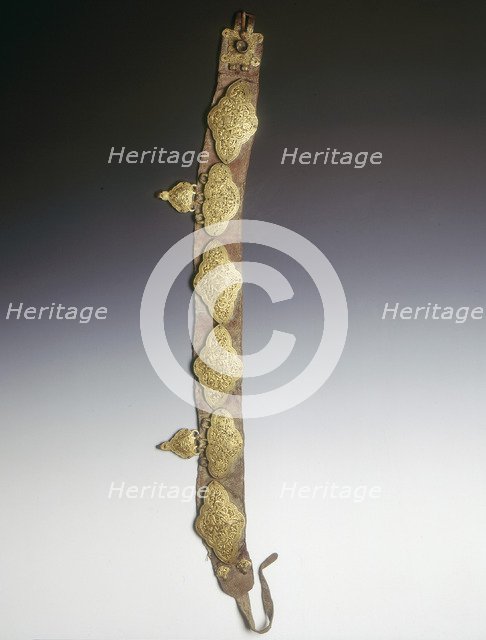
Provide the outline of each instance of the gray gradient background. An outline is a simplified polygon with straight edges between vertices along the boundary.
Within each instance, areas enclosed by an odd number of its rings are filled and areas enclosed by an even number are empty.
[[[485,305],[485,11],[483,2],[254,2],[251,7],[266,38],[259,115],[245,204],[245,216],[283,224],[313,240],[332,262],[345,287],[350,316],[348,343],[333,377],[312,399],[284,414],[247,423],[248,543],[255,565],[275,549],[281,557],[267,572],[277,610],[271,637],[282,639],[481,640],[486,637],[485,484],[484,323],[381,322],[384,301],[419,304]],[[9,302],[107,305],[109,319],[85,325],[65,322],[1,320],[2,358],[0,639],[197,640],[248,637],[232,601],[220,592],[193,528],[193,501],[107,499],[110,483],[193,485],[196,463],[163,456],[152,447],[178,427],[194,425],[194,411],[166,390],[149,365],[139,335],[139,305],[147,278],[164,251],[190,230],[191,222],[152,198],[152,192],[179,179],[193,179],[195,170],[169,165],[107,165],[109,147],[199,149],[203,133],[203,115],[212,95],[220,28],[228,24],[235,7],[227,2],[20,3],[6,12],[6,53],[2,56],[6,139],[3,145],[1,310],[3,318]],[[275,328],[297,334],[296,354],[265,385],[279,384],[302,369],[320,337],[322,316],[313,284],[297,265],[279,253],[248,248],[247,259],[264,259],[284,273],[296,291],[295,300],[273,307],[261,289],[246,287],[245,343],[249,352],[262,348]],[[383,166],[369,168],[280,166],[284,146],[316,151],[329,147],[383,152]],[[281,484],[380,485],[383,497],[368,501],[280,499]],[[191,359],[186,324],[189,266],[174,286],[167,316],[168,332],[183,367]],[[255,588],[256,619],[262,620],[258,592]]]

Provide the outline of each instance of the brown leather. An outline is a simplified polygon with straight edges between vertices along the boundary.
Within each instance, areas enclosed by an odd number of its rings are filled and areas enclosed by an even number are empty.
[[[244,574],[235,564],[229,566],[229,572],[225,579],[218,577],[221,589],[236,600],[240,610],[250,628],[256,631],[251,611],[248,594],[254,583],[254,574],[252,565]],[[223,36],[218,71],[217,84],[212,102],[212,106],[218,102],[230,84],[240,79],[250,83],[252,90],[251,100],[256,108],[259,88],[259,66],[238,67],[232,68],[220,58],[229,44]],[[234,220],[241,220],[246,179],[253,140],[253,136],[243,146],[237,158],[229,164],[234,181],[240,189],[241,205]],[[234,503],[245,516],[244,487],[244,462],[242,454],[231,472],[221,481]],[[195,317],[193,343],[195,357],[200,352],[214,324],[205,312],[204,304],[200,298],[195,296]],[[234,224],[217,239],[222,243],[232,243],[226,246],[231,262],[242,262],[241,231],[241,224]],[[232,320],[224,325],[232,337],[234,347],[238,353],[242,354],[242,331],[243,309],[242,297],[240,293]],[[263,633],[270,628],[273,616],[273,605],[267,583],[261,571],[277,558],[276,554],[272,554],[261,566],[259,572],[262,588],[262,597],[264,608],[269,620],[268,624],[258,632]],[[241,380],[223,406],[235,417],[235,425],[244,438],[243,428],[241,400]],[[216,152],[212,132],[208,129],[205,136],[203,150],[208,153],[208,162],[199,165],[199,175],[206,173],[211,166],[220,161]],[[207,410],[198,409],[198,422],[200,431],[213,410],[205,402],[200,386],[196,385],[195,390],[197,406],[207,406]],[[199,459],[197,479],[197,489],[207,486],[213,480],[208,473],[203,454]],[[201,260],[200,254],[211,238],[203,233],[194,246],[194,264],[196,271]],[[236,16],[234,29],[253,28],[254,16],[241,12]],[[208,552],[216,576],[219,568],[223,564],[208,547]],[[238,559],[250,560],[245,538],[243,539]],[[262,53],[262,44],[258,43],[254,52],[259,58]],[[201,508],[202,498],[196,497],[197,509]],[[202,228],[196,221],[195,230]]]
[[[258,571],[262,589],[262,601],[264,610],[268,621],[261,629],[257,629],[254,622],[248,592],[236,598],[237,604],[248,625],[251,630],[261,634],[266,633],[271,627],[273,622],[274,610],[273,602],[268,584],[263,574],[263,570],[278,558],[277,554],[273,553],[263,562],[261,564]]]

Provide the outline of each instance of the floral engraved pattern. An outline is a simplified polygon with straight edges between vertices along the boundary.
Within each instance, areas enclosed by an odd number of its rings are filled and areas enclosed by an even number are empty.
[[[231,501],[228,493],[218,481],[213,481],[208,485],[205,499],[195,523],[196,530],[199,534],[220,560],[226,563],[232,563],[236,561],[245,525],[245,517]]]
[[[242,276],[230,260],[226,248],[218,242],[214,240],[207,245],[203,258],[193,282],[196,291],[207,306],[213,318],[219,323],[227,323],[233,317],[235,305],[242,283]]]
[[[238,381],[242,376],[242,362],[232,344],[231,336],[225,327],[218,324],[209,334],[205,345],[201,351],[200,356],[194,361],[193,370],[203,387],[205,399],[212,408],[220,407],[225,401],[227,394],[232,392]]]
[[[243,448],[243,439],[241,434],[235,426],[233,418],[227,410],[223,409],[219,409],[211,415],[211,424],[206,434],[207,443],[205,452],[208,463],[208,472],[215,478],[221,478],[227,475],[236,460],[239,456]]]
[[[229,164],[239,155],[242,145],[254,135],[258,125],[258,121],[254,107],[251,101],[252,91],[250,84],[243,80],[238,80],[230,85],[225,94],[211,110],[208,116],[208,125],[213,135],[218,156],[224,164]]]
[[[230,170],[225,164],[217,163],[210,168],[207,181],[204,187],[204,201],[202,207],[202,212],[206,229],[209,235],[215,236],[221,234],[226,228],[229,222],[237,213],[240,207],[241,198],[239,189],[232,179],[232,175]]]

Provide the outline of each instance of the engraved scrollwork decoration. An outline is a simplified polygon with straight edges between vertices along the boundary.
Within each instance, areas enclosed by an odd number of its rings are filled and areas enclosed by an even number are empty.
[[[230,168],[221,163],[217,163],[212,166],[207,174],[201,174],[199,178],[200,183],[196,185],[188,182],[180,182],[170,189],[157,192],[157,197],[162,200],[167,201],[180,213],[196,212],[196,221],[205,226],[208,234],[212,236],[217,236],[224,232],[230,220],[235,217],[240,207],[241,201],[240,190],[233,180]]]
[[[222,562],[229,564],[236,562],[245,526],[245,517],[231,500],[227,491],[220,483],[214,480],[207,487],[206,495],[195,524],[196,531]]]
[[[199,447],[198,446],[198,431],[193,429],[180,429],[167,441],[165,441],[158,445],[158,448],[163,451],[170,451],[182,458],[190,458],[198,454]]]
[[[213,236],[220,235],[227,227],[229,220],[235,217],[240,207],[241,199],[240,192],[238,186],[234,183],[230,169],[222,163],[216,163],[210,169],[207,175],[207,179],[203,188],[203,201],[201,211],[202,221],[206,227],[208,234]]]
[[[161,443],[158,448],[163,451],[170,451],[182,458],[190,458],[199,454],[204,454],[203,464],[207,465],[209,474],[216,479],[220,479],[224,477],[231,471],[243,448],[243,437],[237,428],[230,412],[224,409],[218,409],[212,414],[207,427],[201,425],[201,431],[186,429],[179,429],[170,440]]]
[[[243,80],[238,80],[229,86],[225,94],[211,110],[208,116],[208,125],[215,141],[216,152],[223,163],[229,164],[239,155],[242,145],[252,137],[257,129],[258,121],[252,100],[252,89],[250,83]]]
[[[211,417],[210,426],[207,431],[206,438],[207,442],[205,452],[208,463],[208,470],[212,477],[219,479],[227,475],[242,452],[243,446],[243,439],[241,434],[235,426],[234,420],[230,413],[224,409],[219,409],[213,413]]]
[[[219,407],[225,402],[227,395],[233,391],[243,372],[242,361],[232,345],[232,339],[230,334],[224,326],[218,324],[208,335],[205,345],[194,362],[193,369],[203,388],[204,396],[210,407],[215,408]]]
[[[243,71],[247,71],[250,66],[257,67],[260,65],[260,55],[256,55],[256,47],[263,42],[263,35],[259,33],[254,33],[252,27],[244,31],[227,28],[222,33],[223,39],[223,50],[221,54],[221,61],[227,63],[232,69],[240,66]]]
[[[196,184],[192,184],[188,182],[179,182],[169,190],[160,191],[155,195],[162,200],[167,201],[180,213],[195,212],[194,199],[196,191]]]
[[[215,321],[222,324],[229,322],[233,316],[237,298],[242,286],[242,278],[241,274],[230,260],[226,248],[214,239],[207,246],[197,273],[193,281],[194,288],[206,305]]]

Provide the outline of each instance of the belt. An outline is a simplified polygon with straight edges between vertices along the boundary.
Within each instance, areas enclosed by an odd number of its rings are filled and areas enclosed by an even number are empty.
[[[194,354],[195,395],[198,429],[180,429],[168,440],[158,445],[161,450],[171,451],[183,458],[198,456],[195,529],[205,544],[221,589],[234,598],[247,625],[252,630],[262,634],[270,629],[275,611],[263,570],[278,558],[275,552],[261,563],[258,572],[261,584],[263,605],[267,620],[262,629],[255,628],[249,597],[254,581],[253,567],[246,544],[246,520],[244,494],[244,437],[241,396],[242,376],[242,322],[243,318],[242,277],[237,264],[242,261],[241,222],[246,178],[254,135],[259,124],[256,114],[263,35],[254,31],[254,16],[241,11],[236,14],[233,28],[223,29],[216,88],[207,120],[207,128],[198,171],[197,183],[180,182],[168,190],[158,192],[157,197],[167,201],[180,213],[194,213],[194,231],[205,230],[195,235],[194,258],[195,315],[193,340]]]

